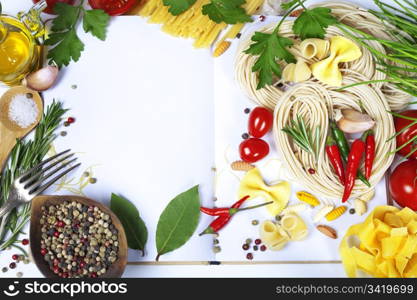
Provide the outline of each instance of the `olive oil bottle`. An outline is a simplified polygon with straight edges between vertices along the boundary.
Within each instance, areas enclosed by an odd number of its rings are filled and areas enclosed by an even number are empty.
[[[46,6],[46,0],[34,6],[28,13],[19,13],[17,18],[7,15],[1,14],[1,4],[0,7],[0,83],[11,86],[20,84],[21,80],[38,66],[40,55],[39,38],[44,35],[44,28],[40,18],[40,13]]]

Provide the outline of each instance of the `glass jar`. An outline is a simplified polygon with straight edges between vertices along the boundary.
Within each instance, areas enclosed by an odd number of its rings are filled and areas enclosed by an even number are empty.
[[[40,41],[44,34],[44,27],[40,17],[40,13],[46,6],[46,1],[41,1],[30,9],[28,13],[19,13],[17,17],[6,15],[1,13],[1,4],[0,7],[0,83],[10,86],[19,85],[24,77],[37,68],[39,64],[41,53]]]

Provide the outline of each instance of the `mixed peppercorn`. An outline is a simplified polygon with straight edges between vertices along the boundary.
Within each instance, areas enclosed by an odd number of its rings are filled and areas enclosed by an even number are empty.
[[[106,273],[110,266],[117,260],[118,250],[118,231],[112,223],[111,218],[108,214],[104,213],[96,206],[87,206],[75,201],[69,202],[66,201],[59,205],[53,205],[46,207],[42,206],[42,215],[40,220],[42,236],[41,243],[41,253],[52,271],[60,277],[65,278],[78,278],[89,277],[94,278]]]

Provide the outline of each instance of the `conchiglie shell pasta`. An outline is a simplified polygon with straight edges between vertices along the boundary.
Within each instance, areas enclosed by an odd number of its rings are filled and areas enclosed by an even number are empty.
[[[305,40],[301,42],[300,46],[301,54],[304,58],[309,59],[316,57],[317,59],[322,60],[328,55],[330,47],[330,42],[327,40],[315,38],[311,38]]]
[[[263,222],[260,227],[260,237],[264,244],[267,245],[269,250],[276,251],[280,250],[286,245],[289,240],[289,237],[287,233],[280,227],[271,221],[268,220]]]
[[[303,61],[299,60],[296,64],[292,63],[288,64],[284,69],[282,75],[283,80],[287,82],[294,82],[296,83],[305,81],[309,79],[310,79],[312,73],[308,65]]]
[[[305,239],[308,233],[308,230],[306,225],[304,221],[297,215],[293,213],[284,216],[281,221],[281,225],[284,230],[288,232],[289,235],[291,240],[298,241]]]

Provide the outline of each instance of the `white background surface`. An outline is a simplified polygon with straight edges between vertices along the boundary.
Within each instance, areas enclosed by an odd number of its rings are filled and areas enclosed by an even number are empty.
[[[145,201],[142,206],[149,205],[151,201],[158,207],[152,211],[141,211],[145,220],[155,220],[161,210],[172,197],[195,184],[203,182],[202,197],[204,202],[209,203],[211,192],[211,184],[205,180],[212,164],[214,153],[212,137],[205,135],[205,140],[200,136],[190,136],[197,142],[188,156],[191,163],[186,165],[192,169],[182,168],[181,172],[193,171],[197,175],[194,181],[185,182],[176,169],[178,165],[185,165],[175,161],[181,142],[175,139],[175,132],[189,127],[190,121],[195,123],[192,133],[197,133],[201,130],[209,134],[215,120],[209,118],[214,115],[210,102],[217,91],[211,91],[204,87],[213,85],[213,73],[205,62],[210,54],[203,50],[193,50],[188,42],[172,38],[159,31],[157,26],[149,25],[137,17],[120,17],[113,20],[108,39],[105,43],[81,35],[86,44],[86,50],[79,62],[70,66],[55,89],[47,93],[46,98],[56,97],[70,104],[72,112],[77,118],[77,123],[68,130],[69,134],[63,143],[67,145],[73,143],[73,149],[82,152],[82,138],[99,137],[96,150],[81,155],[81,160],[93,164],[99,164],[103,167],[97,169],[99,182],[88,190],[88,196],[105,202],[110,192],[120,192],[140,206],[136,201]],[[264,265],[234,265],[212,266],[193,265],[159,266],[148,265],[128,266],[125,276],[130,277],[314,277],[340,277],[345,275],[341,264],[266,264]],[[143,173],[136,182],[132,181],[131,192],[126,194],[126,188],[119,191],[110,188],[126,184],[124,168],[119,166],[119,156],[151,155],[141,143],[147,147],[148,143],[155,144],[155,152],[161,145],[173,145],[173,153],[161,153],[162,160],[157,162],[144,160],[139,163],[133,163],[130,167],[148,169],[152,166],[157,170],[164,169],[169,174],[163,174],[173,179],[168,188],[165,182],[147,181]],[[103,122],[101,111],[108,111],[109,105],[115,105],[114,114],[122,114],[127,123],[126,130],[120,131],[121,126],[109,131],[98,132],[94,129],[83,126],[83,116],[88,116],[98,123]],[[171,117],[176,122],[159,129],[156,135],[149,131],[149,126],[141,123],[141,114],[149,115],[157,111],[162,114],[153,117],[156,123],[165,116],[176,112],[175,103],[182,107],[194,97],[190,92],[199,90],[198,97],[179,118]],[[185,247],[168,256],[163,260],[177,260],[185,253],[191,253],[189,260],[206,260],[211,253],[210,242],[207,238],[207,252],[202,252],[200,241],[198,251],[192,251],[198,245],[192,241]],[[27,9],[31,4],[31,0],[2,0],[4,13],[14,14],[18,11]],[[200,80],[190,83],[186,77],[176,78],[174,70],[169,69],[182,62],[181,55],[193,63],[187,65],[183,64],[184,71],[189,77],[198,76]],[[141,91],[138,86],[147,88],[147,95],[153,88],[156,100],[163,94],[174,94],[176,99],[166,99],[165,103],[154,102],[150,99],[140,99]],[[18,271],[24,272],[24,276],[41,276],[33,264],[25,266],[19,263],[19,268],[4,274],[11,277]],[[143,61],[142,68],[132,68],[132,63],[138,55],[152,56],[152,50],[161,61]],[[222,74],[227,74],[227,78],[217,78],[219,84],[232,80],[232,68],[226,64],[215,68]],[[157,199],[144,199],[141,194],[141,186],[154,190]],[[120,182],[109,184],[106,180],[106,172],[117,171]],[[167,73],[153,75],[152,68],[154,64],[167,66]],[[134,101],[133,96],[143,103],[147,103],[140,112],[133,110],[134,106],[128,107]],[[1,267],[9,262],[12,252],[0,254]],[[150,35],[146,34],[147,42],[140,40],[140,35],[154,29],[154,41],[148,41]],[[126,139],[140,141],[127,150],[122,143]],[[111,162],[105,157],[99,155],[104,152],[114,154]],[[123,88],[113,87],[114,82],[121,82],[121,76],[125,84]],[[171,47],[162,46],[161,42],[179,46],[179,51]],[[201,158],[203,153],[207,153],[207,159],[203,161],[194,158]],[[139,260],[135,253],[130,253],[130,259]],[[237,138],[244,132],[243,128],[235,133]],[[69,87],[74,83],[80,88],[73,90]],[[150,235],[152,240],[154,229],[151,224]],[[103,99],[102,105],[97,105],[97,99]],[[105,119],[111,122],[112,116],[108,114]],[[116,42],[109,48],[109,39]],[[368,1],[360,1],[365,8]],[[158,86],[152,78],[159,78]],[[234,50],[229,50],[228,55],[234,55]],[[224,73],[223,66],[229,67]],[[115,99],[110,104],[107,99]],[[86,63],[93,67],[85,68]],[[153,258],[152,248],[149,257]],[[183,131],[181,137],[187,138]],[[193,66],[187,72],[187,66]],[[188,114],[189,118],[180,118]],[[200,222],[202,226],[208,222]],[[242,108],[246,107],[243,100]],[[312,257],[306,256],[305,261]],[[111,97],[106,93],[113,93]],[[236,97],[245,97],[241,94]]]

